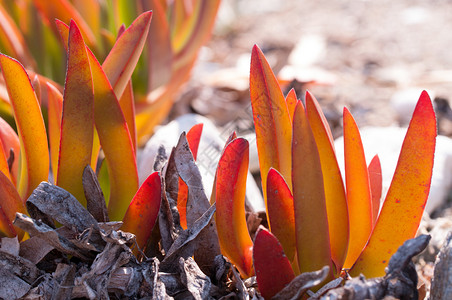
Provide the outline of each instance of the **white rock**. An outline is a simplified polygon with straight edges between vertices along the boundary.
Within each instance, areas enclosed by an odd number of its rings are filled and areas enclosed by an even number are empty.
[[[194,114],[187,114],[178,118],[166,125],[159,128],[147,143],[144,149],[138,154],[138,172],[141,184],[153,170],[154,160],[160,145],[164,146],[168,157],[171,152],[172,147],[176,146],[178,140],[180,135],[183,131],[187,131],[195,124],[203,123],[203,130],[199,146],[197,158],[197,164],[201,174],[205,191],[209,199],[210,197],[217,165],[221,152],[224,147],[225,141],[216,127],[210,120],[202,116]],[[260,191],[253,177],[248,173],[247,180],[247,192],[246,190],[247,205],[256,212],[265,210],[264,202]],[[256,141],[249,141],[252,155],[255,156],[253,145]]]
[[[369,163],[376,153],[379,156],[382,168],[383,186],[383,195],[382,199],[384,199],[391,182],[397,163],[401,148],[407,129],[396,127],[365,127],[360,130],[367,163]],[[434,163],[430,193],[425,210],[430,214],[437,208],[446,201],[449,192],[452,186],[452,139],[444,136],[438,136],[437,139]],[[339,166],[344,173],[344,159],[343,136],[335,140],[335,148]]]

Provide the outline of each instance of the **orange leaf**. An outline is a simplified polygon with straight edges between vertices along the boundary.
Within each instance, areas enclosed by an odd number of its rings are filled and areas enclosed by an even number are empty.
[[[350,268],[358,257],[369,239],[372,228],[372,218],[371,195],[369,176],[362,143],[359,131],[357,125],[348,109],[344,108],[343,120],[344,134],[344,151],[346,182],[348,207],[349,211],[350,237],[348,250],[346,260],[344,264],[344,268]]]
[[[269,227],[271,231],[281,243],[286,254],[289,260],[293,263],[296,250],[295,233],[295,221],[293,196],[284,178],[275,169],[271,168],[267,177],[267,205],[268,209],[267,212],[269,223]]]
[[[246,180],[248,171],[249,155],[249,146],[247,141],[242,138],[237,138],[229,143],[225,148],[218,164],[215,190],[216,202],[216,223],[219,240],[222,253],[230,259],[232,263],[236,265],[242,275],[246,278],[252,276],[254,272],[252,264],[252,250],[253,244],[247,229],[245,214],[245,202]]]
[[[152,10],[153,16],[149,31],[149,38],[147,42],[148,62],[148,92],[154,90],[170,81],[173,69],[172,67],[173,61],[173,50],[171,42],[171,35],[169,25],[167,19],[167,13],[160,0],[152,0],[143,2],[145,10]],[[176,2],[181,3],[184,1],[174,1],[173,6],[177,5]],[[171,18],[176,17],[172,15]]]
[[[188,194],[188,187],[183,180],[179,177],[178,186],[178,192],[177,207],[179,212],[180,218],[180,223],[183,229],[187,229],[187,221],[186,214]],[[189,130],[186,136],[189,146],[195,160],[196,160],[198,148],[203,128],[203,124],[196,124]]]
[[[94,115],[93,86],[89,61],[84,41],[76,24],[72,20],[69,31],[68,52],[68,62],[64,94],[61,129],[60,148],[59,162],[57,176],[57,185],[65,189],[73,195],[85,206],[86,202],[82,181],[82,176],[84,168],[90,164],[92,152],[94,132]]]
[[[11,182],[13,182],[12,179],[13,179],[10,172],[7,159],[8,161],[7,155],[4,150],[3,144],[0,139],[0,172],[4,174]]]
[[[23,35],[19,28],[16,25],[14,21],[2,5],[0,5],[0,39],[2,46],[2,52],[9,54],[16,58],[24,64],[26,68],[30,68],[32,69],[36,67],[36,63],[33,59],[28,49]]]
[[[131,77],[142,51],[148,34],[152,15],[152,12],[148,11],[149,12],[142,13],[118,39],[102,65],[102,67],[114,90],[115,95],[120,98],[123,93],[126,86]]]
[[[349,234],[349,227],[347,201],[342,176],[337,162],[332,135],[327,121],[315,97],[310,93],[306,91],[306,112],[316,143],[320,158],[324,183],[325,196],[330,237],[331,251],[331,255],[336,267],[336,272],[340,272],[347,253]]]
[[[323,176],[321,167],[319,154],[312,131],[303,107],[302,103],[298,102],[295,110],[293,124],[292,165],[292,175],[295,221],[295,230],[297,249],[298,261],[300,272],[309,272],[319,270],[328,264],[332,273],[332,266],[327,214],[325,200]]]
[[[252,52],[250,74],[250,88],[251,102],[256,133],[256,138],[262,182],[264,198],[267,203],[267,198],[266,185],[268,172],[271,167],[279,171],[284,178],[291,178],[291,144],[292,134],[291,121],[285,99],[277,80],[274,74],[260,49],[254,45]],[[289,180],[288,185],[291,190],[293,185]]]
[[[14,220],[16,212],[26,214],[26,210],[24,204],[19,195],[16,189],[9,179],[0,171],[0,236],[5,236],[12,237],[18,235],[18,239],[21,240],[24,234],[24,233],[21,229],[17,227],[12,225],[12,220]]]
[[[109,215],[111,220],[120,220],[123,218],[128,206],[139,186],[135,154],[127,124],[118,101],[108,79],[101,66],[90,50],[88,50],[94,87],[94,118],[97,131],[102,148],[106,158],[110,183],[110,198],[108,204]]]
[[[266,299],[270,299],[287,285],[295,277],[289,261],[286,256],[277,238],[270,232],[261,226],[258,230],[254,241],[253,256],[254,266],[256,273],[256,278],[261,295]]]
[[[130,79],[119,101],[120,106],[127,124],[132,141],[132,144],[134,148],[134,152],[136,153],[137,143],[137,139],[135,121],[135,111],[134,94],[133,89],[132,82]]]
[[[54,26],[54,20],[59,19],[68,24],[71,20],[80,26],[80,29],[84,37],[91,46],[96,45],[96,39],[93,33],[90,28],[85,21],[78,12],[72,5],[69,1],[65,0],[33,0],[40,13],[56,32],[56,28]]]
[[[370,185],[371,189],[372,203],[372,222],[374,226],[378,216],[380,205],[380,201],[382,193],[382,173],[380,161],[378,155],[375,155],[371,161],[368,167]]]
[[[49,155],[46,131],[39,104],[30,82],[30,80],[22,65],[15,60],[7,56],[0,54],[0,63],[2,71],[6,84],[10,100],[13,107],[15,119],[19,135],[21,164],[20,177],[18,181],[18,192],[24,202],[34,189],[38,186],[40,182],[48,180],[49,166]]]
[[[221,1],[219,0],[201,0],[194,3],[195,6],[187,25],[182,28],[183,32],[179,32],[178,37],[173,37],[173,48],[177,55],[175,65],[175,70],[187,64],[190,64],[193,59],[196,58],[197,53],[200,48],[206,41],[209,37],[211,33]]]
[[[216,190],[216,185],[217,175],[215,174],[212,191],[210,199],[210,203],[212,206],[215,202],[216,196],[215,194]],[[222,152],[223,153],[227,145],[233,140],[237,138],[236,132],[234,131],[233,131],[228,138],[225,143],[225,146]]]
[[[47,83],[48,105],[48,123],[49,143],[50,147],[51,165],[54,179],[58,178],[57,177],[58,165],[61,130],[62,111],[63,105],[63,97],[59,91],[55,87],[49,83]]]
[[[285,98],[288,109],[289,115],[292,121],[296,105],[298,101],[298,99],[295,90],[292,88],[287,95],[286,98]]]
[[[368,277],[384,276],[384,270],[393,254],[406,240],[414,237],[417,231],[429,193],[432,173],[436,139],[436,119],[432,104],[427,92],[423,91],[417,104],[404,141],[393,179],[371,237],[366,247],[351,271],[352,275],[356,276],[361,273]]]
[[[12,182],[16,185],[18,178],[19,168],[19,164],[20,144],[18,135],[16,133],[7,122],[0,118],[0,139],[5,157],[8,158],[10,154],[10,150],[12,150],[14,154],[14,160],[11,169]]]
[[[144,249],[150,236],[157,219],[161,201],[161,180],[158,172],[154,172],[145,180],[133,198],[129,206],[123,219],[124,224],[121,228],[121,230],[135,234],[137,243],[140,249]],[[137,249],[135,249],[134,254],[138,253]]]

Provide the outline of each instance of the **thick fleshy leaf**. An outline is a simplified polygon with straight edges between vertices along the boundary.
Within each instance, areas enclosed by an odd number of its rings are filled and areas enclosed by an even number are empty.
[[[84,205],[86,205],[86,201],[83,188],[82,177],[84,168],[91,163],[91,159],[94,133],[94,106],[93,85],[89,60],[83,38],[76,24],[72,20],[69,31],[68,52],[68,62],[64,94],[61,129],[60,150],[56,184],[72,194]]]
[[[179,178],[178,189],[177,207],[179,212],[180,218],[180,222],[181,226],[185,229],[187,228],[187,220],[186,216],[188,193],[188,187],[181,178]],[[196,161],[198,148],[201,137],[203,126],[203,124],[196,124],[189,130],[186,136],[189,146],[195,160]]]
[[[30,82],[29,77],[20,63],[10,57],[0,54],[0,62],[2,71],[7,87],[8,92],[13,109],[20,140],[20,148],[21,164],[20,177],[18,181],[18,191],[21,198],[25,201],[34,189],[38,186],[40,182],[48,180],[49,166],[49,155],[46,131],[39,104]]]
[[[279,171],[284,178],[291,178],[291,144],[292,134],[291,121],[285,99],[277,80],[262,52],[257,46],[253,46],[250,71],[250,87],[251,103],[253,111],[253,116],[256,133],[256,138],[262,182],[264,198],[267,203],[266,186],[268,172],[271,167]],[[292,189],[292,183],[287,181],[289,188]]]
[[[423,91],[417,104],[404,141],[393,179],[371,237],[366,247],[351,270],[351,274],[355,276],[361,273],[368,277],[375,277],[382,276],[391,256],[405,240],[415,237],[429,193],[432,173],[437,131],[436,130],[436,119],[432,104],[427,92]]]
[[[121,228],[121,230],[135,234],[137,243],[140,249],[144,249],[157,219],[161,201],[161,180],[158,172],[154,172],[145,180],[133,198],[128,208],[123,220],[124,225]],[[135,249],[134,253],[137,254],[139,250]]]
[[[2,52],[10,55],[18,59],[27,68],[33,68],[37,66],[30,54],[23,35],[20,30],[16,25],[14,21],[2,5],[0,5],[0,40],[3,47]]]
[[[135,156],[135,149],[133,146],[128,126],[120,105],[110,84],[110,79],[107,74],[103,71],[104,64],[102,68],[92,52],[87,50],[90,62],[94,87],[94,116],[96,128],[102,148],[105,154],[107,162],[110,184],[110,197],[108,201],[109,217],[113,220],[121,220],[133,196],[138,188],[138,179]],[[61,22],[56,22],[63,40],[66,38],[67,26]],[[118,42],[128,33],[132,26],[119,37]]]
[[[17,227],[12,225],[12,221],[14,220],[16,212],[26,214],[26,210],[24,205],[16,189],[9,179],[2,173],[0,171],[0,236],[5,236],[12,237],[17,234],[20,241],[25,233],[21,229]]]
[[[372,203],[372,220],[374,226],[378,216],[380,205],[380,201],[382,194],[382,171],[380,161],[378,155],[375,155],[369,164],[368,168],[370,185],[371,189]]]
[[[49,140],[50,152],[51,166],[53,174],[53,178],[57,178],[58,164],[60,144],[61,130],[62,113],[63,105],[63,97],[61,93],[51,84],[47,84],[48,104],[48,128]]]
[[[356,260],[364,248],[370,236],[372,229],[372,208],[370,184],[367,166],[359,130],[353,117],[346,107],[344,110],[343,116],[344,138],[344,156],[345,166],[346,188],[349,216],[350,236],[348,250],[344,268],[350,268]]]
[[[256,278],[260,292],[264,299],[269,299],[272,297],[285,287],[295,276],[289,261],[286,256],[281,245],[273,234],[263,227],[260,227],[257,232],[254,240],[253,257]]]
[[[332,267],[328,221],[325,199],[323,177],[318,149],[304,109],[302,103],[298,102],[295,110],[293,122],[292,163],[292,175],[295,221],[295,231],[297,248],[298,262],[301,273],[315,271],[320,269],[326,265],[330,267],[330,271],[333,272]]]
[[[285,98],[288,109],[289,115],[292,121],[296,105],[298,100],[295,90],[292,88],[287,95],[286,98]]]
[[[215,174],[213,186],[211,195],[210,199],[210,203],[212,206],[215,202],[216,196],[216,185],[217,175]],[[233,131],[228,138],[225,143],[225,145],[222,152],[223,154],[224,150],[228,144],[232,141],[237,138],[237,135],[235,131]]]
[[[269,223],[269,227],[271,231],[281,243],[285,253],[290,261],[293,262],[295,257],[296,250],[295,233],[295,226],[294,205],[292,193],[288,187],[286,182],[279,172],[272,168],[271,168],[267,177],[267,212]]]
[[[315,140],[319,154],[321,163],[323,177],[329,229],[330,236],[331,254],[333,260],[336,266],[336,272],[340,272],[347,253],[349,234],[349,225],[346,195],[342,177],[337,161],[331,131],[327,121],[315,97],[310,93],[306,91],[306,112]]]
[[[141,14],[118,39],[102,65],[102,67],[112,86],[117,97],[120,98],[124,91],[128,82],[129,81],[141,54],[147,37],[152,16],[152,12],[148,11]]]
[[[13,181],[13,177],[12,177],[9,169],[8,160],[9,151],[8,150],[8,155],[4,150],[4,148],[2,143],[0,139],[0,172],[4,174],[12,183]]]
[[[206,41],[209,37],[211,33],[219,7],[221,0],[201,0],[199,1],[195,1],[193,11],[186,25],[180,28],[183,30],[178,33],[178,37],[173,37],[173,48],[176,54],[176,59],[174,68],[177,70],[185,65],[190,64],[192,60],[196,58],[197,53],[199,49]]]
[[[163,2],[159,0],[152,0],[150,1],[143,1],[144,9],[147,10],[152,10],[153,16],[149,31],[149,38],[147,42],[148,62],[148,92],[154,90],[170,81],[173,69],[172,66],[174,57],[171,41],[171,35],[167,17],[167,12],[164,7]],[[175,6],[182,2],[181,1],[176,1],[171,5]]]
[[[16,185],[18,179],[19,167],[20,144],[18,135],[16,133],[6,121],[0,118],[0,138],[4,154],[7,160],[10,156],[10,151],[12,150],[14,157],[14,161],[12,162],[11,171],[12,182]]]
[[[47,20],[47,22],[53,26],[55,19],[59,19],[68,24],[72,19],[79,26],[82,33],[87,42],[90,46],[94,46],[96,43],[96,39],[93,33],[88,25],[78,12],[72,5],[69,1],[65,0],[33,0],[34,3],[43,17]],[[56,30],[56,27],[51,27]]]
[[[103,71],[101,66],[92,53],[88,49],[94,87],[94,115],[95,123],[101,146],[106,158],[110,183],[110,198],[108,204],[109,215],[111,220],[122,220],[129,204],[137,190],[139,183],[136,163],[135,152],[130,135],[127,124],[118,101],[106,75]]]
[[[248,232],[245,215],[245,202],[246,180],[248,171],[249,155],[249,144],[244,138],[237,138],[227,145],[218,163],[215,191],[217,212],[216,213],[216,221],[218,236],[222,253],[230,259],[232,263],[236,265],[242,275],[247,278],[253,275],[254,271],[252,263],[252,253],[253,243]]]
[[[119,98],[119,103],[128,127],[135,153],[137,148],[137,139],[135,121],[135,113],[134,94],[133,90],[132,81],[130,80],[124,91],[120,99]]]

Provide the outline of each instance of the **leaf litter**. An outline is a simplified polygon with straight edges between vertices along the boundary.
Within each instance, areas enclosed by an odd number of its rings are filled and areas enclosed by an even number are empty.
[[[131,248],[137,247],[134,234],[119,230],[123,222],[109,222],[104,198],[94,171],[89,167],[85,168],[83,182],[89,209],[85,209],[70,193],[63,189],[43,181],[25,202],[30,216],[17,213],[14,224],[29,233],[30,238],[20,243],[14,238],[2,238],[0,248],[0,294],[3,299],[125,299],[264,299],[259,295],[255,276],[244,280],[230,262],[220,252],[214,217],[215,203],[211,206],[204,192],[200,174],[183,133],[167,161],[160,162],[164,190],[159,215],[158,223],[150,239],[152,251],[141,249],[138,258],[133,255]],[[422,235],[415,239],[407,241],[395,254],[388,265],[386,277],[367,279],[362,277],[345,280],[341,278],[331,281],[315,293],[310,291],[324,281],[329,271],[327,267],[316,272],[302,273],[271,299],[296,299],[308,296],[313,299],[356,299],[386,295],[397,297],[412,297],[417,295],[417,277],[411,259],[427,247],[430,236]],[[177,208],[177,193],[179,177],[188,185],[187,217],[187,230],[180,226]],[[266,217],[248,214],[248,225],[251,231],[255,230]],[[150,258],[144,253],[154,253]]]

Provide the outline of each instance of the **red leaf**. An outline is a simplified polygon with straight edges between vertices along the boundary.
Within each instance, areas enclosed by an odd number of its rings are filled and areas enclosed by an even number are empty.
[[[256,274],[256,278],[261,295],[266,299],[269,299],[285,287],[295,277],[289,261],[286,256],[281,245],[275,236],[263,227],[261,226],[258,230],[254,241],[253,256],[254,266]]]
[[[133,198],[128,208],[123,220],[124,224],[120,230],[130,232],[136,235],[136,240],[138,245],[142,250],[145,247],[157,219],[161,201],[161,181],[158,172],[154,172],[145,180]],[[137,253],[137,249],[133,252]]]

